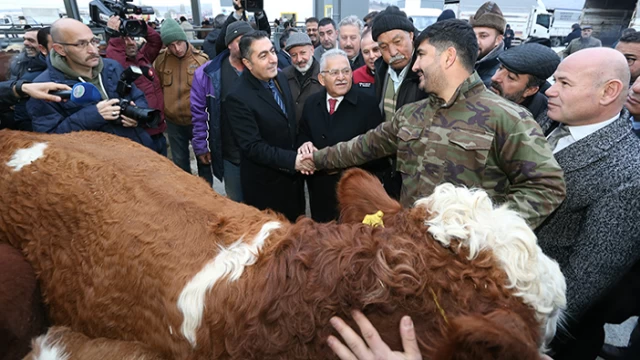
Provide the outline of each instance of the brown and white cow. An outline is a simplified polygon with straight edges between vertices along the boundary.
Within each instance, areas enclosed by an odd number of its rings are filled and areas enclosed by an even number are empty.
[[[540,251],[533,233],[519,216],[504,207],[494,208],[486,193],[443,185],[409,210],[387,197],[377,179],[359,170],[348,171],[339,185],[342,224],[318,224],[304,217],[292,225],[281,215],[236,203],[216,194],[205,182],[180,170],[168,160],[126,139],[100,133],[89,132],[55,135],[3,131],[0,137],[0,240],[21,249],[36,271],[53,324],[72,329],[56,328],[35,343],[37,351],[72,359],[94,341],[103,347],[111,341],[115,342],[110,358],[121,358],[134,348],[149,358],[186,359],[323,359],[333,357],[325,339],[334,332],[328,320],[335,315],[347,318],[351,309],[361,309],[379,330],[383,339],[394,349],[402,348],[396,325],[404,314],[412,316],[423,355],[426,359],[535,359],[555,330],[555,324],[565,301],[565,281],[557,265]],[[361,224],[363,216],[383,210],[384,228]]]

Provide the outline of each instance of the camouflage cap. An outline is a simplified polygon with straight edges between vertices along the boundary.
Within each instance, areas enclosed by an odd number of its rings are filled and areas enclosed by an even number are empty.
[[[470,24],[474,27],[486,27],[496,29],[500,34],[504,34],[505,28],[507,23],[499,7],[496,3],[492,1],[488,1],[483,4],[477,11],[474,16],[470,18]]]

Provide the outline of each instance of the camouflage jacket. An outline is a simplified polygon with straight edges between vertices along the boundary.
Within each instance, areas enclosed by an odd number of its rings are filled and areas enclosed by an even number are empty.
[[[438,184],[449,182],[459,186],[483,188],[497,204],[507,203],[524,217],[532,228],[536,227],[559,206],[565,197],[565,184],[562,170],[556,161],[539,126],[525,109],[487,90],[475,71],[458,89],[448,104],[433,95],[426,99],[406,105],[397,111],[392,121],[384,122],[376,128],[347,142],[343,142],[314,152],[314,161],[318,169],[345,168],[397,153],[397,169],[402,175],[401,204],[406,207],[411,206],[417,199],[429,195]]]

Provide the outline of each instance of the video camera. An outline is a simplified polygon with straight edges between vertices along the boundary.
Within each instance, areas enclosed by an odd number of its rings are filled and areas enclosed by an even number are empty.
[[[129,100],[124,99],[131,91],[133,82],[139,77],[143,75],[151,81],[153,81],[154,75],[152,68],[148,67],[129,66],[122,74],[117,86],[116,91],[121,98],[119,104],[121,110],[120,114],[136,120],[139,123],[155,128],[158,124],[160,120],[160,110],[154,109],[144,109],[130,104]]]
[[[92,22],[100,26],[105,27],[105,31],[110,37],[121,36],[144,37],[147,35],[147,26],[144,20],[129,20],[128,17],[132,15],[154,14],[153,8],[149,6],[138,6],[128,3],[133,0],[94,0],[89,3],[89,11]],[[121,25],[117,32],[105,26],[110,17],[115,15],[121,17]]]
[[[264,8],[264,1],[262,0],[241,0],[241,3],[244,9],[249,12],[253,12],[262,11]]]

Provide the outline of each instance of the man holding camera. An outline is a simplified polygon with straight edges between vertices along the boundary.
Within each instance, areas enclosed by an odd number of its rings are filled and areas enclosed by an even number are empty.
[[[144,94],[149,107],[160,110],[160,121],[156,127],[146,127],[144,128],[151,137],[158,152],[166,156],[167,154],[167,148],[166,139],[163,134],[166,129],[166,125],[164,117],[164,101],[162,87],[158,76],[155,76],[155,71],[152,66],[158,55],[162,47],[162,43],[160,35],[150,26],[146,24],[147,30],[145,38],[147,42],[139,49],[135,38],[126,34],[120,34],[120,36],[114,36],[109,39],[106,52],[108,58],[115,60],[122,66],[126,68],[130,66],[148,67],[151,74],[149,79],[145,76],[141,76],[133,82]],[[120,17],[116,16],[112,16],[107,23],[107,27],[114,30],[115,32],[119,32],[121,21]]]
[[[186,33],[175,20],[168,18],[164,22],[161,28],[161,41],[167,48],[161,51],[153,65],[157,69],[166,102],[164,103],[170,147],[173,162],[186,172],[191,173],[189,143],[193,136],[192,114],[190,108],[190,94],[195,71],[208,60],[207,54],[194,48],[187,40]],[[209,184],[213,184],[213,177],[210,166],[197,160],[198,174],[206,180]]]
[[[50,55],[47,69],[34,80],[34,82],[53,82],[72,86],[79,82],[91,83],[99,90],[102,100],[96,103],[80,104],[69,101],[61,103],[54,103],[33,98],[28,101],[27,108],[32,119],[33,130],[37,132],[56,133],[65,133],[84,130],[102,131],[128,138],[155,150],[150,136],[141,128],[137,127],[138,123],[134,120],[120,114],[119,97],[116,90],[123,69],[116,61],[99,57],[98,49],[99,40],[94,35],[90,28],[77,20],[68,17],[55,21],[51,28],[53,43],[53,50]],[[132,92],[125,98],[143,109],[147,106],[143,93],[132,85]]]
[[[263,10],[259,10],[251,8],[251,4],[256,5],[257,1],[237,0],[233,0],[233,6],[235,11],[229,15],[221,30],[216,42],[216,53],[219,54],[227,48],[225,39],[228,26],[232,23],[239,20],[248,21],[246,11],[255,11],[256,24],[259,30],[265,31],[271,37],[271,28],[266,15]],[[248,9],[244,8],[248,6]]]

